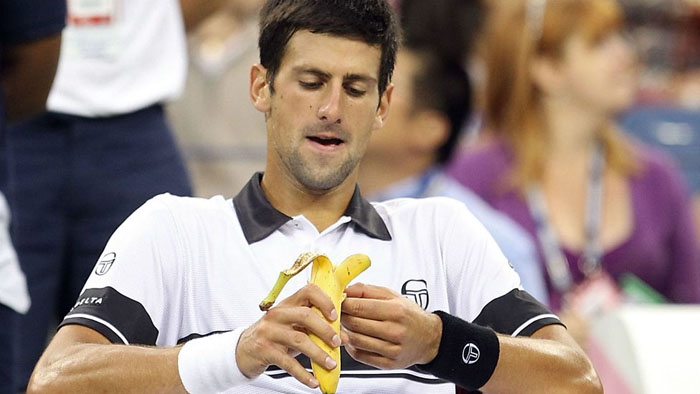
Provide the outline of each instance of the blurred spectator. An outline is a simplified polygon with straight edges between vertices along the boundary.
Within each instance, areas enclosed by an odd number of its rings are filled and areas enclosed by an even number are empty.
[[[459,17],[459,9],[468,16],[481,15],[482,9],[479,1],[441,0],[426,2],[422,0],[403,0],[400,14],[405,35],[404,46],[399,52],[392,80],[395,86],[392,96],[392,110],[382,129],[374,133],[362,162],[359,182],[363,192],[371,200],[384,200],[403,197],[418,198],[437,196],[447,196],[463,202],[491,233],[505,255],[521,276],[523,287],[540,301],[547,302],[543,278],[534,246],[528,234],[509,218],[495,211],[473,193],[443,174],[442,166],[449,158],[458,141],[461,130],[470,113],[470,86],[468,77],[461,63],[466,57],[465,46],[444,36],[428,47],[422,27],[428,25],[454,31],[469,19]],[[432,14],[419,13],[425,18],[416,18],[415,12],[423,5],[427,5],[433,10]],[[450,19],[442,19],[451,10]],[[449,48],[446,52],[439,49]],[[459,47],[450,47],[450,43]]]
[[[60,33],[65,24],[65,2],[61,0],[32,0],[22,1],[0,0],[0,192],[0,257],[0,350],[0,394],[14,393],[13,374],[14,357],[17,350],[16,325],[20,313],[26,313],[30,305],[30,301],[25,278],[21,270],[9,234],[10,213],[3,193],[6,189],[5,123],[17,121],[45,110],[45,104],[57,67],[61,39]]]
[[[673,302],[700,302],[700,257],[692,223],[689,200],[682,180],[670,159],[658,151],[624,137],[614,125],[614,117],[632,103],[635,90],[633,59],[628,43],[621,36],[622,15],[614,0],[519,0],[495,3],[493,18],[485,38],[483,56],[488,72],[484,102],[484,122],[492,139],[455,160],[448,169],[450,174],[521,225],[537,240],[553,307],[569,317],[570,331],[587,332],[580,315],[615,302],[616,289],[610,284],[630,272]],[[586,305],[587,296],[598,297],[603,287],[610,297]],[[585,307],[572,312],[573,305]]]
[[[263,170],[265,164],[266,134],[265,121],[254,108],[249,98],[248,84],[250,65],[259,62],[257,46],[258,28],[256,17],[263,0],[239,0],[213,15],[201,24],[189,37],[189,48],[190,60],[185,90],[182,96],[168,105],[168,115],[187,163],[196,195],[206,197],[219,194],[228,195],[240,189],[248,182],[250,173]]]
[[[67,23],[57,73],[47,104],[48,112],[34,119],[12,126],[8,132],[8,159],[10,167],[10,200],[15,220],[13,237],[33,302],[28,314],[21,317],[16,383],[20,391],[26,387],[30,374],[42,351],[53,323],[71,308],[109,236],[130,213],[152,196],[165,192],[187,195],[191,192],[186,171],[164,116],[162,103],[181,92],[186,70],[186,45],[182,10],[188,11],[183,18],[192,26],[222,4],[223,0],[181,0],[182,4],[175,0],[138,1],[94,0],[69,0]]]

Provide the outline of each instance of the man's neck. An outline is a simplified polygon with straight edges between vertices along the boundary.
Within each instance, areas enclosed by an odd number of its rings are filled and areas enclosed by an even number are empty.
[[[359,174],[359,184],[364,195],[369,196],[376,195],[389,186],[406,179],[420,175],[430,168],[434,165],[434,157],[428,157],[424,158],[412,156],[410,160],[404,160],[396,161],[389,157],[382,157],[382,155],[366,155],[361,162]]]
[[[289,174],[273,171],[265,171],[261,184],[262,189],[270,203],[279,211],[291,217],[302,215],[312,223],[320,233],[328,228],[340,218],[346,210],[354,192],[357,178],[357,169],[342,183],[331,190],[317,192],[308,190]]]

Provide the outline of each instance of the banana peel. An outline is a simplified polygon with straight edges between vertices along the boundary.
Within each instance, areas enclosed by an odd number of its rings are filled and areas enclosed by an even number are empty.
[[[336,332],[340,336],[340,318],[341,304],[345,297],[344,290],[355,277],[371,265],[369,257],[363,254],[355,254],[348,257],[338,266],[334,266],[327,256],[308,252],[300,255],[289,269],[280,272],[278,279],[273,288],[265,299],[259,305],[260,309],[265,311],[271,308],[283,288],[290,278],[302,271],[313,262],[312,271],[310,282],[320,287],[331,298],[339,317],[330,324]],[[340,374],[340,347],[333,348],[311,332],[310,339],[333,358],[338,363],[334,369],[328,370],[312,361],[312,368],[315,376],[319,383],[319,387],[324,394],[336,392]],[[321,311],[316,308],[312,307],[315,312],[322,316]]]

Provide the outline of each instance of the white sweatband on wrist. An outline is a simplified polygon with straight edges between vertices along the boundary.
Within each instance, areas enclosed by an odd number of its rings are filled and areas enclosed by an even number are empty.
[[[249,383],[253,380],[242,374],[237,365],[236,358],[236,349],[240,336],[246,328],[239,328],[232,331],[190,340],[180,349],[178,356],[178,369],[181,381],[186,390],[192,394],[211,394],[223,392],[236,386]]]

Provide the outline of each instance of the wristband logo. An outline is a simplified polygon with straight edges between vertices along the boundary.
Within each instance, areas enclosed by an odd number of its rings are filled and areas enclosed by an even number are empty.
[[[463,362],[468,365],[476,363],[479,359],[480,355],[480,351],[478,347],[472,343],[468,343],[463,349],[462,356]]]

